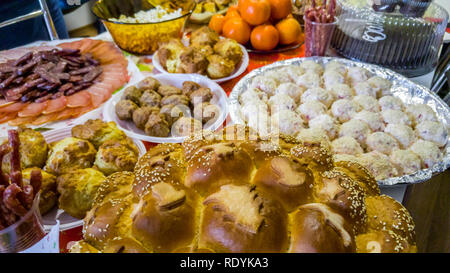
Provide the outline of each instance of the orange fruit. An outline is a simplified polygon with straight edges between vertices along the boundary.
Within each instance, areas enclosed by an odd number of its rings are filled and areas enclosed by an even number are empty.
[[[268,0],[239,0],[239,10],[242,18],[249,24],[254,26],[262,24],[268,21],[270,17],[271,12],[270,8],[270,4]]]
[[[279,35],[278,31],[274,26],[269,24],[264,24],[266,25],[262,25],[255,27],[251,33],[251,43],[253,47],[254,48],[258,50],[262,50],[266,51],[274,49],[278,44],[279,40]]]
[[[225,16],[225,21],[228,21],[229,19],[236,18],[241,18],[241,17],[238,11],[234,10],[230,11],[228,11]]]
[[[219,34],[221,34],[223,27],[224,24],[226,20],[224,15],[219,14],[215,14],[217,15],[213,15],[209,23],[209,27],[213,30]]]
[[[297,20],[293,18],[288,18],[283,20],[276,24],[276,29],[278,30],[280,38],[280,44],[285,45],[291,44],[298,41],[301,37],[302,31],[301,27]]]
[[[271,18],[275,20],[279,20],[285,18],[290,14],[291,14],[293,9],[293,5],[292,0],[268,0],[270,4],[271,10]]]
[[[239,12],[239,10],[238,5],[230,5],[228,8],[227,13],[232,11],[236,11]]]
[[[241,44],[245,44],[249,41],[250,37],[251,29],[250,27],[243,19],[239,18],[233,18],[231,19],[226,21],[223,28],[222,33],[224,37],[236,40],[237,42]]]

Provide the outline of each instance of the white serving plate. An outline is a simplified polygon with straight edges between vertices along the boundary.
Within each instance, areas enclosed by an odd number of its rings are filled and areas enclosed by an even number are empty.
[[[214,96],[211,103],[218,105],[221,111],[220,117],[212,124],[205,124],[203,129],[206,129],[214,131],[220,128],[228,115],[228,100],[225,92],[217,83],[206,77],[198,74],[160,74],[151,76],[162,83],[174,86],[181,89],[184,81],[193,81],[204,87],[210,88]],[[115,113],[115,106],[122,96],[125,89],[123,89],[117,93],[105,104],[103,115],[105,121],[114,121],[118,126],[122,130],[130,137],[144,141],[158,143],[181,143],[187,137],[155,137],[146,135],[144,131],[136,127],[132,121],[120,120]],[[126,86],[134,85],[132,83]]]
[[[249,64],[249,56],[246,49],[242,45],[238,45],[240,46],[243,53],[243,56],[241,62],[236,66],[234,71],[233,72],[230,76],[218,79],[210,79],[213,81],[220,83],[233,79],[239,76],[246,71],[247,68]],[[178,73],[170,73],[166,70],[163,67],[159,61],[158,54],[158,52],[155,52],[152,58],[152,62],[155,68],[159,71],[164,74],[169,74],[173,75],[176,74],[180,74]]]
[[[56,206],[50,211],[42,216],[45,231],[49,231],[56,223],[56,219],[60,221],[60,231],[71,229],[83,225],[83,220],[75,218],[71,216],[63,210]],[[71,131],[72,127],[67,127],[67,128],[56,130],[47,131],[42,133],[47,143],[52,143],[63,139],[72,136]],[[139,157],[143,156],[146,152],[146,149],[144,145],[140,140],[132,139],[138,149],[139,153]]]

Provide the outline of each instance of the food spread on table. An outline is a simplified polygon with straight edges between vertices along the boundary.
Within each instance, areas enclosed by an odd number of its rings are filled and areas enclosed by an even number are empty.
[[[69,228],[82,226],[82,234],[62,249],[74,253],[253,253],[257,252],[326,253],[413,253],[418,251],[414,220],[403,205],[380,190],[383,180],[396,179],[394,184],[423,182],[450,167],[448,124],[450,110],[444,102],[426,89],[387,69],[361,62],[376,63],[414,76],[434,66],[441,43],[440,25],[448,20],[433,2],[417,7],[383,2],[370,5],[360,0],[312,1],[271,0],[127,1],[101,0],[93,4],[92,11],[105,25],[110,34],[96,39],[87,38],[32,45],[0,52],[0,123],[2,127],[0,146],[0,252],[20,252],[45,237],[42,218],[53,218],[50,227],[66,226],[62,221],[64,215],[70,218]],[[394,17],[403,24],[393,26],[389,20],[365,23],[365,31],[353,30],[350,21],[360,18],[362,13],[382,19]],[[148,71],[130,70],[135,59],[151,60],[157,69]],[[410,29],[412,37],[422,29],[434,29],[408,45],[404,37],[393,37]],[[373,39],[390,48],[389,54],[372,50]],[[183,30],[188,17],[199,26],[187,33]],[[354,61],[322,56],[333,54],[331,48]],[[408,57],[394,63],[399,51],[406,51]],[[157,139],[160,144],[140,141],[141,136]],[[50,125],[57,121],[67,121],[55,130]],[[224,90],[228,92],[234,86],[227,103]],[[402,25],[413,20],[418,26]],[[278,62],[281,50],[285,60]],[[422,39],[431,41],[425,47]]]

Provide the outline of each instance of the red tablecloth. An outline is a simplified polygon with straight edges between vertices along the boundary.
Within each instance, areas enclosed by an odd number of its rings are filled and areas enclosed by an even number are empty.
[[[251,71],[255,69],[275,62],[292,58],[300,57],[304,57],[304,45],[296,49],[280,53],[268,54],[259,54],[249,53],[250,55],[248,68],[246,70],[242,75],[236,78],[221,84],[222,87],[228,95],[239,80]],[[77,241],[82,239],[82,227],[79,227],[60,232],[60,248],[61,252],[67,252],[67,244],[72,241]],[[156,145],[155,143],[144,143],[147,149]]]

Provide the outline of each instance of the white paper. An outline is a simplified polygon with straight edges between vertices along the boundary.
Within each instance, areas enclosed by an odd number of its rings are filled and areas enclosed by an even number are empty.
[[[40,241],[31,247],[19,253],[58,253],[60,252],[59,245],[59,235],[60,233],[59,222],[57,219],[57,222],[55,226],[53,226],[49,233]]]

